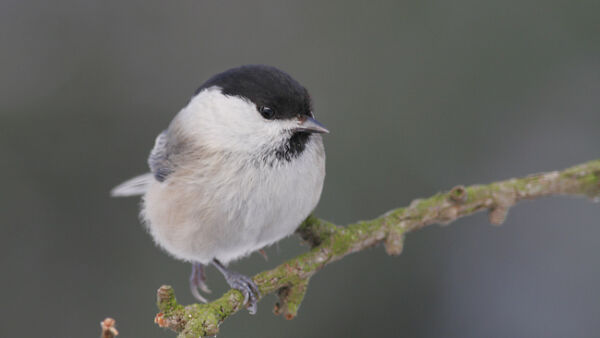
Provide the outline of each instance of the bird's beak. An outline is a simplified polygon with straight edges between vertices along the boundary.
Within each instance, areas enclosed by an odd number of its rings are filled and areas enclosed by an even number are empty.
[[[299,131],[311,133],[329,133],[329,130],[314,118],[307,116],[302,116],[299,120],[300,122],[297,128],[293,129],[296,131]]]

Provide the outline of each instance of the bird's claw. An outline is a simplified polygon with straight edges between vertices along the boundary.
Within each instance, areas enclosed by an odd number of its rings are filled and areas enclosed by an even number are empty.
[[[257,302],[261,295],[257,286],[253,280],[249,277],[234,271],[228,270],[221,262],[216,259],[213,259],[213,264],[224,276],[229,286],[241,292],[244,297],[244,302],[250,314],[255,314],[257,309]]]
[[[257,310],[257,303],[260,296],[260,292],[257,286],[253,280],[249,277],[235,272],[231,272],[226,276],[226,280],[230,287],[237,290],[241,292],[244,297],[244,301],[250,314],[255,314]]]
[[[192,263],[192,272],[190,278],[190,289],[193,296],[200,302],[207,303],[207,299],[203,297],[198,290],[199,289],[206,293],[211,293],[211,291],[208,287],[206,283],[206,278],[204,270],[204,265],[197,263]]]

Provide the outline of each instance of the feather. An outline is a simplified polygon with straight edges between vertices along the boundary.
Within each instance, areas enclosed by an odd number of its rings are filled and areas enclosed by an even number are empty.
[[[122,183],[111,190],[111,197],[126,197],[130,196],[143,195],[147,190],[149,186],[154,179],[153,173],[148,173],[135,177]]]

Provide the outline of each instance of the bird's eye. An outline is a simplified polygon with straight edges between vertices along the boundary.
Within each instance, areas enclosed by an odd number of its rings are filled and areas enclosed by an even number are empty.
[[[262,105],[259,109],[259,111],[264,118],[267,119],[271,119],[274,117],[275,113],[273,109],[269,107],[263,106]]]

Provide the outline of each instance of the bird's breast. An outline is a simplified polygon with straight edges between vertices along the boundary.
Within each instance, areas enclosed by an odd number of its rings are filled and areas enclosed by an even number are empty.
[[[250,161],[211,161],[219,167],[202,167],[204,172],[190,174],[186,177],[178,176],[176,172],[165,182],[153,184],[144,198],[143,215],[156,242],[175,257],[190,261],[207,262],[214,258],[227,262],[246,255],[291,234],[316,206],[322,190],[325,171],[325,158],[319,138],[313,147],[307,147],[303,154],[292,161],[284,161],[275,165],[257,164]]]

